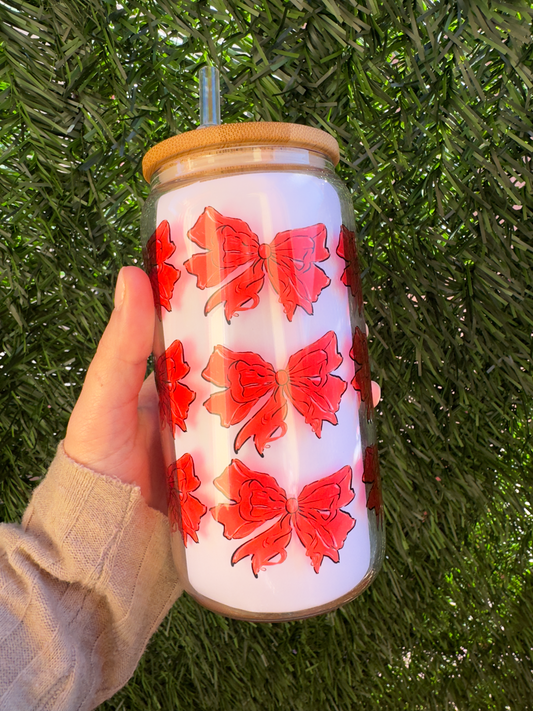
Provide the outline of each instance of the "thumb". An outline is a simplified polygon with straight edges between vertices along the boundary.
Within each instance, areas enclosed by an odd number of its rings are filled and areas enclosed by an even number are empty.
[[[138,267],[123,267],[119,273],[115,294],[115,308],[98,346],[96,354],[88,370],[81,394],[70,418],[64,446],[69,456],[88,466],[93,466],[102,459],[107,459],[110,453],[128,444],[133,445],[136,436],[138,396],[145,376],[147,360],[152,348],[154,328],[154,308],[151,286],[148,276]]]

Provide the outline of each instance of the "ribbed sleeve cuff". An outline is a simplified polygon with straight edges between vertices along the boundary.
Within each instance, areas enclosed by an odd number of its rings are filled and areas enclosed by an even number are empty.
[[[150,638],[182,591],[172,557],[168,518],[147,505],[138,488],[100,474],[80,465],[68,457],[61,443],[45,479],[35,490],[20,527],[9,526],[4,530],[5,548],[9,563],[7,578],[29,580],[28,595],[23,601],[24,621],[3,641],[16,651],[18,629],[35,630],[37,640],[42,640],[38,625],[47,629],[47,642],[36,642],[32,661],[18,678],[12,690],[15,708],[23,708],[24,690],[40,688],[43,694],[50,694],[55,670],[66,685],[63,693],[56,689],[65,702],[57,708],[92,709],[122,687],[133,673]]]

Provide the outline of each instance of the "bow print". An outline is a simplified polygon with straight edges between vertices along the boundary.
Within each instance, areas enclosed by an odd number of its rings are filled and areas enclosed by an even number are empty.
[[[320,439],[324,420],[336,426],[338,421],[336,415],[347,384],[342,378],[329,374],[339,367],[343,359],[337,349],[337,338],[332,330],[313,343],[290,357],[286,369],[276,371],[273,366],[253,352],[235,352],[221,345],[216,346],[202,375],[206,381],[227,389],[210,396],[204,403],[208,412],[219,415],[223,428],[242,422],[258,402],[267,395],[268,399],[241,429],[236,437],[234,447],[236,453],[251,436],[261,457],[268,443],[283,436],[287,432],[286,418],[289,400]]]
[[[337,255],[346,260],[346,266],[342,275],[341,280],[350,290],[355,300],[358,310],[359,316],[363,316],[363,298],[359,264],[355,232],[350,231],[342,224],[339,240],[339,243],[336,251]]]
[[[161,321],[161,306],[168,311],[172,311],[170,301],[172,297],[175,284],[180,278],[181,272],[167,261],[177,248],[170,237],[170,226],[167,220],[163,220],[148,241],[143,251],[145,267],[150,279],[157,313]]]
[[[242,539],[253,533],[266,522],[277,519],[273,525],[235,550],[231,559],[232,566],[247,556],[251,556],[251,566],[255,578],[264,566],[282,563],[287,557],[287,549],[294,529],[314,569],[318,573],[325,555],[335,563],[339,562],[339,551],[356,522],[352,515],[340,510],[354,499],[354,493],[351,487],[352,470],[348,465],[329,476],[305,486],[297,498],[290,498],[270,474],[253,471],[237,459],[233,459],[221,476],[214,480],[215,485],[232,503],[218,505],[210,510],[214,519],[223,525],[226,539]]]
[[[381,485],[381,480],[377,445],[365,447],[362,482],[372,484],[367,499],[367,509],[374,509],[376,514],[378,525],[383,526],[383,503]]]
[[[351,382],[352,386],[360,393],[361,401],[366,403],[367,407],[367,418],[371,419],[373,408],[371,385],[371,377],[367,341],[367,336],[363,333],[359,327],[355,327],[352,347],[349,354],[350,358],[354,360],[355,368],[355,375]]]
[[[183,432],[187,431],[185,421],[188,416],[189,407],[196,397],[196,393],[186,386],[178,382],[189,373],[190,367],[184,360],[183,344],[176,339],[169,347],[157,360],[155,366],[155,379],[159,397],[159,406],[161,425],[163,429],[167,423],[173,434],[178,426]]]
[[[201,483],[195,472],[193,457],[189,454],[184,454],[181,458],[169,466],[167,470],[167,487],[168,515],[172,533],[180,530],[185,546],[187,546],[187,537],[198,543],[197,531],[200,525],[200,520],[207,511],[207,507],[203,504],[191,493],[198,489]]]
[[[190,240],[207,251],[193,255],[184,265],[188,272],[197,277],[197,287],[201,289],[218,285],[237,270],[246,267],[211,296],[204,307],[206,315],[215,307],[223,303],[226,320],[230,323],[232,317],[242,311],[255,308],[259,302],[259,295],[267,275],[290,322],[296,309],[299,305],[309,314],[313,313],[312,303],[316,302],[322,290],[330,284],[330,279],[315,263],[328,259],[329,251],[326,247],[326,227],[320,224],[278,233],[270,244],[260,243],[258,237],[245,222],[237,218],[226,217],[211,207],[207,207],[187,234]]]

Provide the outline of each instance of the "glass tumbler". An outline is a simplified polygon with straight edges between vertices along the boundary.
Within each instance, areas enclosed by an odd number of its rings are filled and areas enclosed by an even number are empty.
[[[353,599],[369,585],[380,568],[384,550],[383,511],[361,285],[350,195],[333,171],[339,157],[337,141],[323,131],[301,125],[260,122],[216,125],[184,133],[156,145],[144,156],[143,172],[152,189],[143,209],[142,235],[145,266],[151,280],[157,313],[154,355],[174,560],[188,592],[206,608],[235,618],[259,621],[283,621],[325,613]]]

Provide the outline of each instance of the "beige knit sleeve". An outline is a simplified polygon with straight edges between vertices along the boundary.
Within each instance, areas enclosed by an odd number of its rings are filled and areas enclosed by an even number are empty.
[[[61,445],[46,477],[36,489],[20,525],[0,524],[0,711],[58,710],[72,711],[93,709],[123,686],[131,676],[149,640],[182,591],[172,559],[167,518],[146,504],[138,489],[94,472],[69,459]]]

